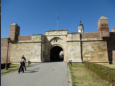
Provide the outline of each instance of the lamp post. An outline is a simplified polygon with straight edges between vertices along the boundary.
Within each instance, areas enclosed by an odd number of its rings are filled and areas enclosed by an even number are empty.
[[[8,55],[9,45],[10,39],[9,37],[7,41],[8,45],[7,52],[7,56],[6,61],[5,70],[8,70],[7,65],[8,59]]]

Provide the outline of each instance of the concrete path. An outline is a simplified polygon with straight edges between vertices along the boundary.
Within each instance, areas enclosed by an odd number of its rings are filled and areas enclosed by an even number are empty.
[[[17,71],[3,75],[1,77],[1,86],[68,86],[68,81],[67,64],[63,62],[52,62],[48,63],[43,63],[37,64],[32,67],[27,68],[27,72],[26,70],[23,74],[22,71],[19,75],[18,72],[19,71]]]

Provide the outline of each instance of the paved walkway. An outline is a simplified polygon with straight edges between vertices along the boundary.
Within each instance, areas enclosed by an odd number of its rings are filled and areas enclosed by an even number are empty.
[[[51,62],[49,63],[43,63],[37,64],[32,67],[27,68],[27,72],[26,70],[23,74],[22,71],[19,75],[18,72],[19,71],[17,71],[3,75],[1,77],[1,86],[68,86],[68,79],[67,68],[67,64],[63,62]]]

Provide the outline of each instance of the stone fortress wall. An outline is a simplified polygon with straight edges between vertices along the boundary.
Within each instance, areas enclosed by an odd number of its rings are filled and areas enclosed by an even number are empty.
[[[97,62],[104,62],[115,63],[115,28],[112,29],[113,32],[109,32],[108,19],[102,16],[99,20],[98,23],[98,31],[100,32],[84,33],[68,33],[68,30],[54,30],[46,31],[46,34],[42,35],[43,34],[33,35],[19,36],[20,32],[20,27],[15,23],[11,25],[10,24],[9,36],[11,40],[9,44],[8,57],[8,62],[20,62],[21,56],[24,55],[25,55],[26,59],[32,62],[45,62],[50,61],[50,51],[52,48],[53,47],[58,46],[62,48],[64,52],[64,62],[69,62],[67,61],[72,60],[72,62],[80,62],[84,61]],[[7,38],[1,38],[1,63],[5,63],[6,62],[7,52],[8,47]],[[59,41],[54,41],[57,40]]]

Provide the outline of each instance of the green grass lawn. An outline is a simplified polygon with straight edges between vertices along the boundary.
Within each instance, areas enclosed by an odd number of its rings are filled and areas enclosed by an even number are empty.
[[[73,63],[71,67],[69,63],[68,65],[70,69],[71,76],[72,80],[72,86],[110,86],[111,84],[106,81],[102,80],[101,78],[97,76],[86,68],[85,68],[84,64],[80,63]]]
[[[10,72],[15,71],[19,69],[19,64],[11,64],[9,68],[7,69],[9,70],[1,69],[1,74],[5,74]],[[30,66],[25,66],[28,67],[32,67]]]

